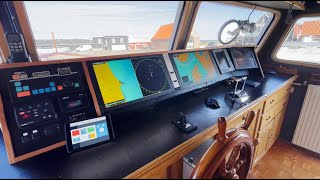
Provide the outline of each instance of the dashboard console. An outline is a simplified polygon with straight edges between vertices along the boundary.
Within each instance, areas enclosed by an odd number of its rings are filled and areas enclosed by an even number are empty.
[[[229,48],[223,47],[223,49],[169,51],[165,53],[158,52],[141,54],[116,56],[98,60],[94,58],[56,61],[9,64],[0,66],[0,90],[3,107],[0,111],[4,115],[4,119],[0,119],[1,124],[7,126],[3,131],[7,151],[9,155],[9,163],[13,163],[44,152],[51,149],[43,150],[54,145],[65,141],[64,125],[101,116],[108,116],[121,108],[141,105],[148,106],[147,101],[156,102],[201,88],[234,76],[253,73],[262,73],[260,65],[252,47],[240,48]]]
[[[4,106],[4,110],[8,127],[10,134],[15,156],[19,156],[48,146],[65,140],[63,127],[66,122],[84,119],[95,116],[96,114],[83,70],[81,63],[71,63],[69,64],[62,64],[46,66],[38,66],[4,69],[0,71],[1,81],[1,93]]]

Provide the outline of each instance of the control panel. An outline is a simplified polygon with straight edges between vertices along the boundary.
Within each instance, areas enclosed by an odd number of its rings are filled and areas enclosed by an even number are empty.
[[[67,64],[61,64],[4,69],[0,71],[0,75],[2,78],[0,85],[5,114],[14,151],[16,157],[60,142],[65,140],[64,133],[64,123],[95,117],[96,113],[90,92],[88,87],[81,63],[69,63]]]

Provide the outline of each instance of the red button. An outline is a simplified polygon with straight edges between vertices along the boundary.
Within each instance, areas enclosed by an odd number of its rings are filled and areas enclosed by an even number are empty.
[[[12,75],[12,78],[15,80],[19,79],[19,75]]]
[[[19,92],[17,93],[17,97],[21,97],[30,96],[30,91],[25,91],[23,92]]]
[[[78,130],[74,130],[76,131],[72,131],[72,136],[76,136],[80,135],[80,131]]]
[[[62,85],[58,85],[60,86],[57,86],[58,91],[59,90],[63,90],[63,86]]]
[[[26,114],[25,114],[21,117],[24,119],[26,119],[30,117],[30,115]]]

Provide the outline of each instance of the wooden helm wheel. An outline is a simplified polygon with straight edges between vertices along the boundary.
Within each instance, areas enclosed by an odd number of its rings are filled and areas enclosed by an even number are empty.
[[[231,129],[226,132],[226,120],[224,117],[220,117],[218,123],[219,132],[216,136],[216,140],[208,149],[194,169],[191,176],[192,179],[213,179],[245,179],[247,176],[251,167],[253,159],[254,146],[252,138],[249,134],[247,130],[251,123],[255,115],[254,111],[250,111],[247,116],[244,125],[240,128],[235,128]]]

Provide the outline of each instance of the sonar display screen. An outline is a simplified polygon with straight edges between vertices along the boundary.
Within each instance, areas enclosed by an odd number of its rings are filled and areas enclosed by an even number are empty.
[[[127,59],[115,60],[99,63],[94,63],[93,68],[98,84],[105,107],[109,107],[125,103],[143,98],[147,96],[159,93],[170,89],[169,81],[165,72],[166,70],[164,64],[162,60],[159,56],[153,56],[151,57],[133,58]]]
[[[194,52],[175,54],[173,55],[173,59],[174,61],[182,82],[184,84],[197,84],[208,80],[213,78],[217,73],[214,66],[213,62],[210,56],[208,51],[202,51],[198,52]]]

